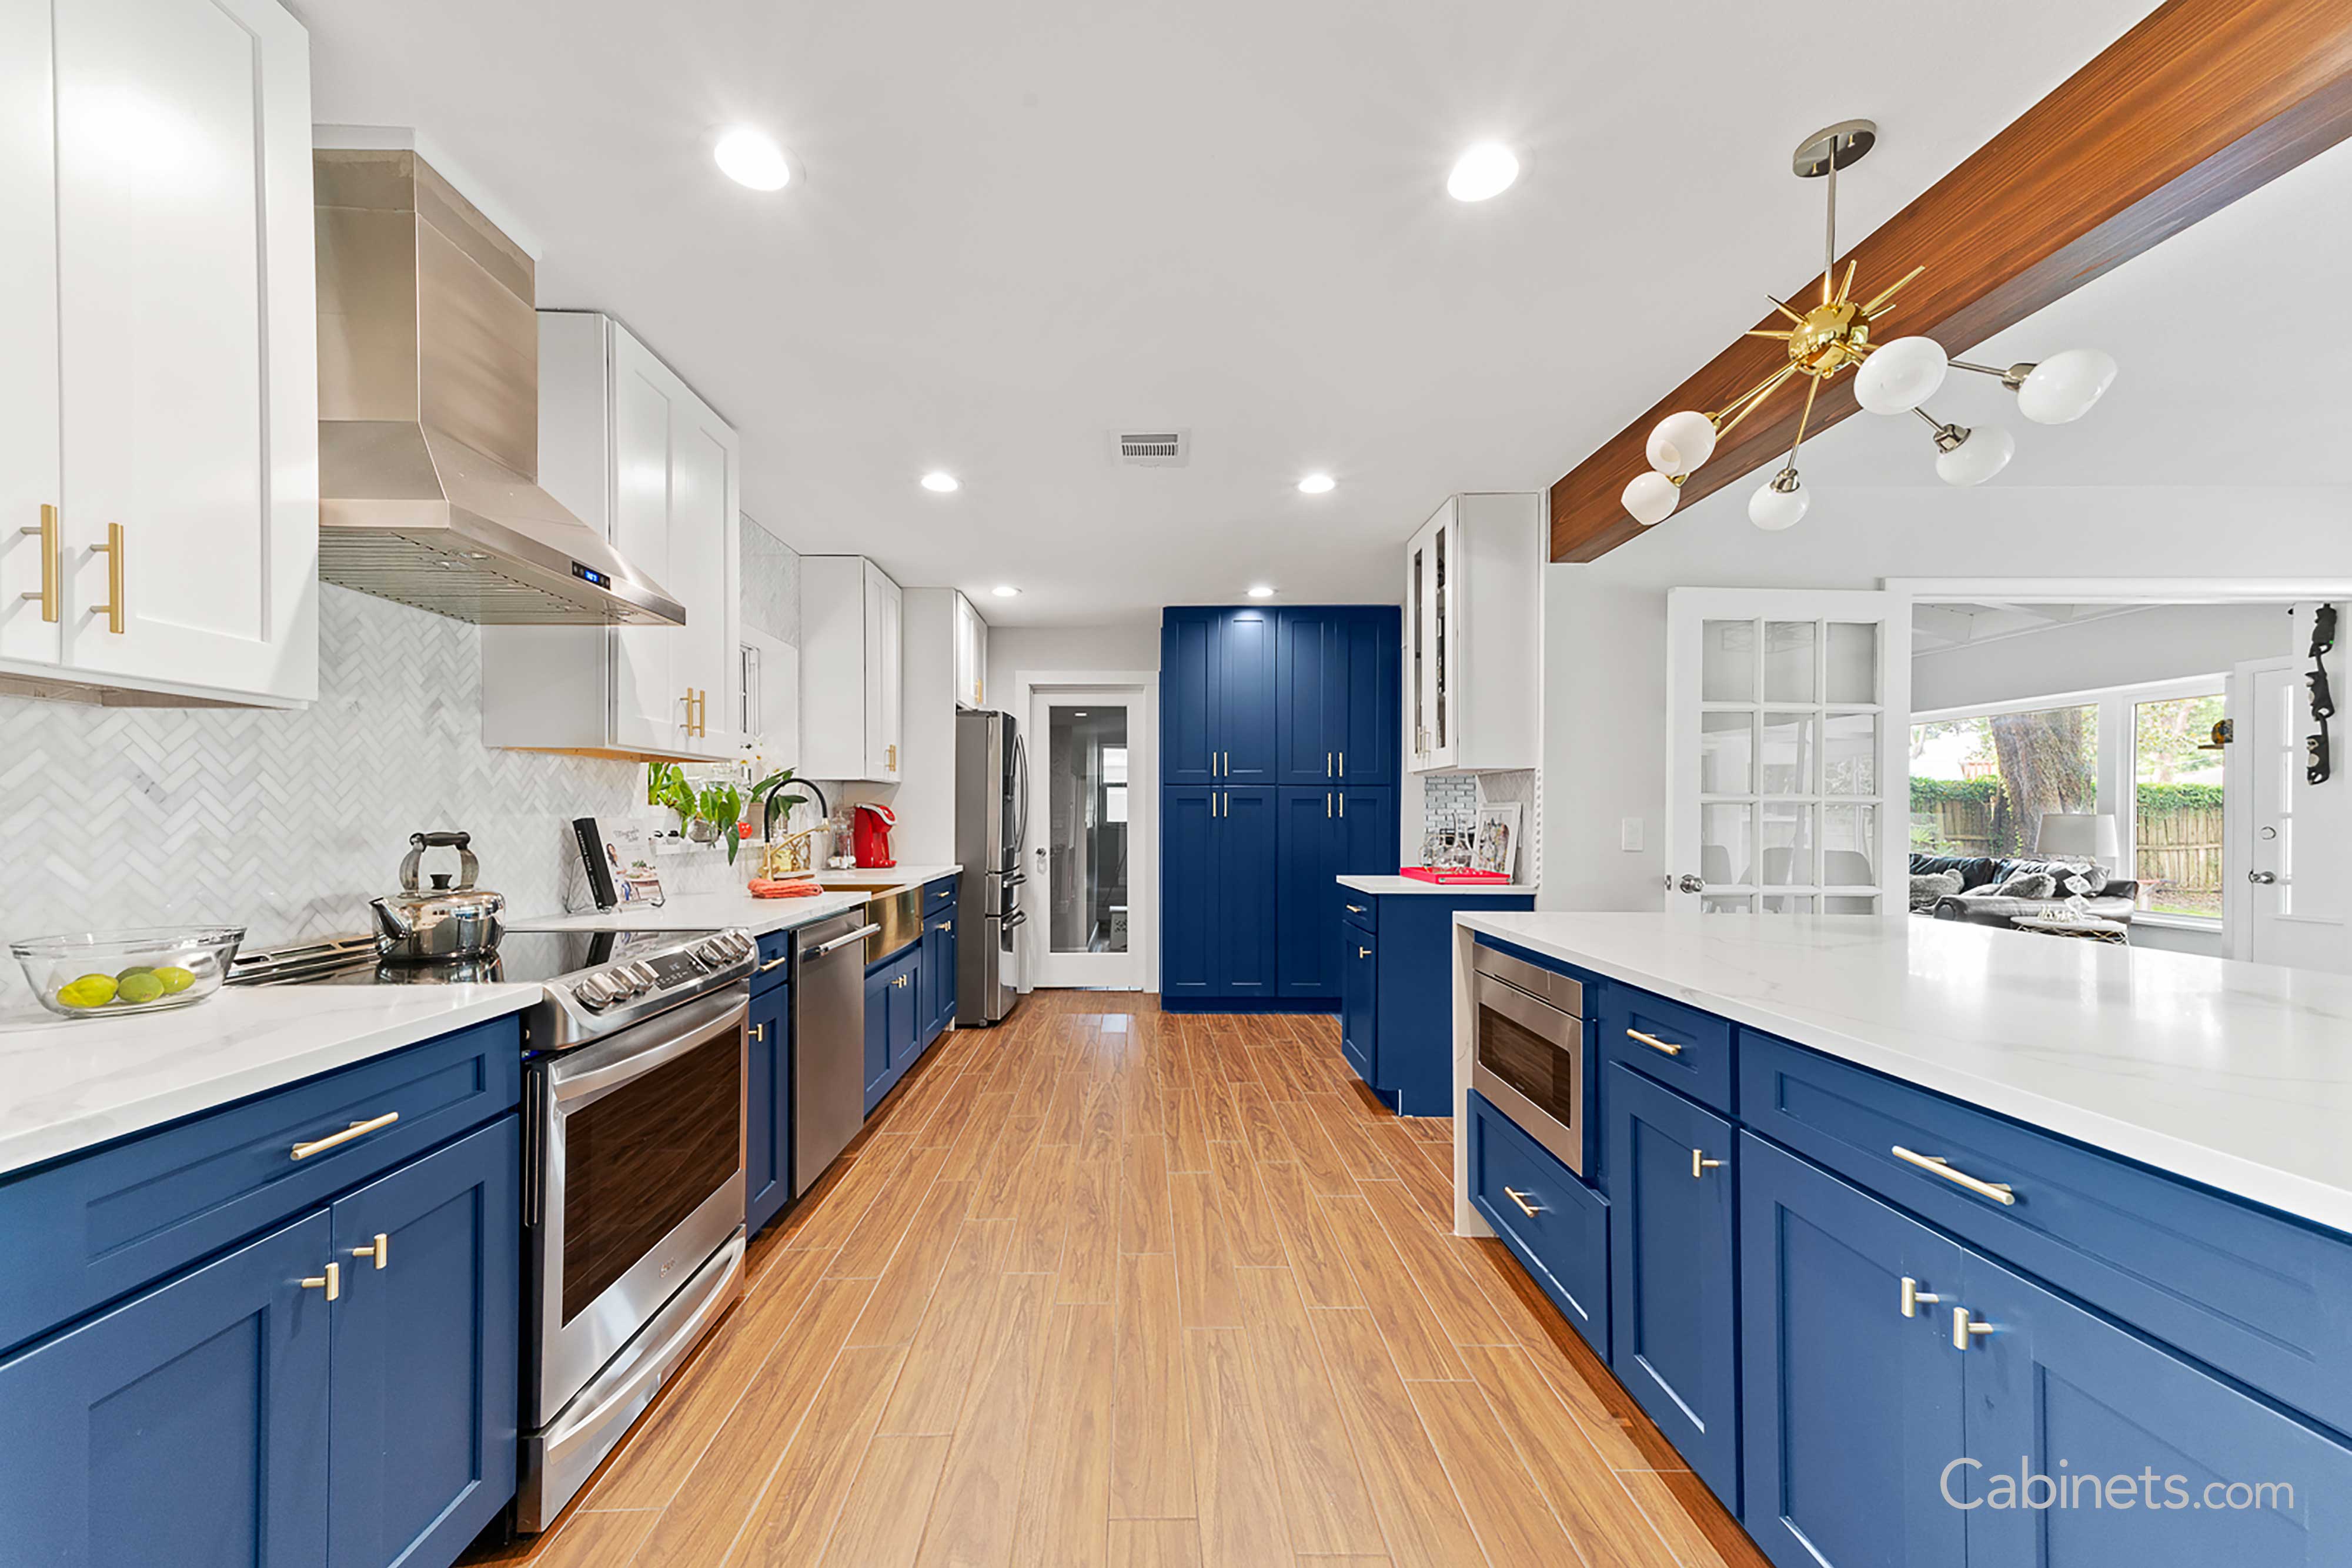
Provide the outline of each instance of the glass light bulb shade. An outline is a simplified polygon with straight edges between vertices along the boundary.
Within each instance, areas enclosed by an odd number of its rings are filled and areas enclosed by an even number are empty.
[[[2028,419],[2042,424],[2062,424],[2082,418],[2100,400],[2115,380],[2118,367],[2112,357],[2097,350],[2078,349],[2063,351],[2040,361],[2021,384],[2018,393],[2019,412]]]
[[[1874,413],[1891,415],[1909,413],[1940,389],[1948,369],[1948,356],[1939,343],[1922,335],[1892,340],[1871,353],[1856,372],[1855,393],[1862,407]]]
[[[1621,499],[1626,509],[1642,526],[1652,526],[1663,520],[1675,509],[1679,500],[1680,490],[1665,474],[1650,470],[1638,476],[1625,487]]]
[[[766,133],[746,127],[729,131],[719,140],[713,150],[715,162],[729,177],[756,191],[774,191],[783,188],[791,180],[790,165],[782,149]]]
[[[2015,454],[2015,441],[2011,433],[2000,425],[1978,424],[1960,446],[1938,454],[1934,464],[1938,477],[1948,485],[1964,487],[1981,484],[2003,471]]]
[[[1669,414],[1654,428],[1646,444],[1646,455],[1654,469],[1671,477],[1687,475],[1711,457],[1716,443],[1716,430],[1705,414],[1688,410]]]
[[[1454,199],[1467,203],[1485,201],[1510,187],[1519,173],[1519,162],[1508,149],[1494,142],[1474,145],[1461,155],[1450,172],[1446,189]]]
[[[1751,496],[1748,508],[1750,520],[1757,528],[1769,531],[1780,531],[1792,527],[1805,516],[1810,505],[1810,492],[1801,485],[1795,489],[1783,492],[1768,481]]]

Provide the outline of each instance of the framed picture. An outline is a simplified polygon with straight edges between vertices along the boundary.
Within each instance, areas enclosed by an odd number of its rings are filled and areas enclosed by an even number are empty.
[[[1519,849],[1523,805],[1517,802],[1483,803],[1478,808],[1473,869],[1514,878]]]

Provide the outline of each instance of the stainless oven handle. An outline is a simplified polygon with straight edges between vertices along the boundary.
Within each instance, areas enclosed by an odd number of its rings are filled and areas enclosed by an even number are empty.
[[[855,931],[815,946],[803,953],[803,959],[823,957],[840,948],[861,942],[867,936],[880,932],[882,928],[879,924],[868,924]]]
[[[658,1349],[648,1352],[638,1361],[637,1375],[623,1382],[594,1406],[576,1416],[567,1412],[560,1416],[545,1439],[551,1449],[561,1448],[573,1434],[594,1431],[610,1411],[640,1390],[646,1377],[665,1375],[700,1337],[717,1312],[733,1303],[736,1296],[726,1289],[740,1270],[747,1244],[739,1233],[731,1237],[705,1269],[707,1274],[715,1263],[720,1272],[709,1285],[707,1294]]]
[[[552,1061],[548,1072],[550,1097],[557,1106],[638,1077],[701,1045],[730,1026],[740,1030],[748,1016],[748,991],[739,987],[697,998],[600,1044],[602,1048],[625,1043],[628,1049],[615,1054],[597,1046]]]
[[[1489,975],[1480,975],[1475,998],[1476,1007],[1499,1013],[1560,1051],[1581,1053],[1582,1030],[1579,1019]]]

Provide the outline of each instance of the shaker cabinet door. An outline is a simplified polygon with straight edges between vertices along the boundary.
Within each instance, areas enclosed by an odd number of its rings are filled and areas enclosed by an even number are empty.
[[[1216,907],[1213,931],[1215,959],[1213,995],[1240,998],[1266,998],[1277,995],[1278,866],[1277,790],[1272,787],[1217,789],[1219,816],[1212,822]]]
[[[322,1209],[0,1363],[0,1403],[9,1435],[0,1447],[0,1561],[79,1568],[192,1563],[310,1568],[329,1561],[330,1339],[332,1305],[303,1278],[322,1279],[332,1257],[330,1220]]]
[[[1161,990],[1164,996],[1201,998],[1217,994],[1216,921],[1219,867],[1217,857],[1222,791],[1210,787],[1184,785],[1163,788],[1161,804],[1162,862],[1161,872],[1162,954]]]
[[[1222,766],[1215,732],[1216,654],[1219,625],[1215,611],[1168,611],[1164,617],[1161,634],[1161,759],[1163,785],[1211,784],[1221,776]]]
[[[759,989],[751,998],[748,1026],[750,1030],[745,1143],[747,1235],[755,1235],[789,1200],[792,1186],[791,1111],[792,1081],[789,1029],[791,987],[782,983]]]
[[[1950,1344],[1949,1312],[1959,1297],[1964,1252],[1956,1243],[1811,1165],[1744,1133],[1740,1138],[1741,1334],[1743,1354],[1744,1524],[1780,1568],[1962,1568],[1966,1549],[1964,1516],[1938,1494],[1943,1468],[1963,1453],[1961,1365]]]
[[[514,1494],[519,1338],[520,1122],[510,1115],[341,1198],[332,1206],[332,1255],[341,1266],[341,1295],[331,1311],[331,1568],[387,1568],[395,1563],[451,1562]]]
[[[1272,785],[1278,773],[1278,708],[1276,691],[1275,615],[1271,611],[1245,609],[1224,612],[1218,629],[1215,654],[1214,744],[1221,754],[1220,782],[1247,785]]]

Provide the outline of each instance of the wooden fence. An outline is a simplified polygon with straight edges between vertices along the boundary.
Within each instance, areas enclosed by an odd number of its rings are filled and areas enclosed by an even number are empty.
[[[2218,807],[2153,814],[2140,820],[2135,876],[2142,882],[2162,883],[2180,892],[2218,893],[2222,886],[2222,812]],[[1998,855],[2004,852],[1993,848],[1990,810],[1983,801],[1946,800],[1934,802],[1929,812],[1936,839],[1953,854]]]

